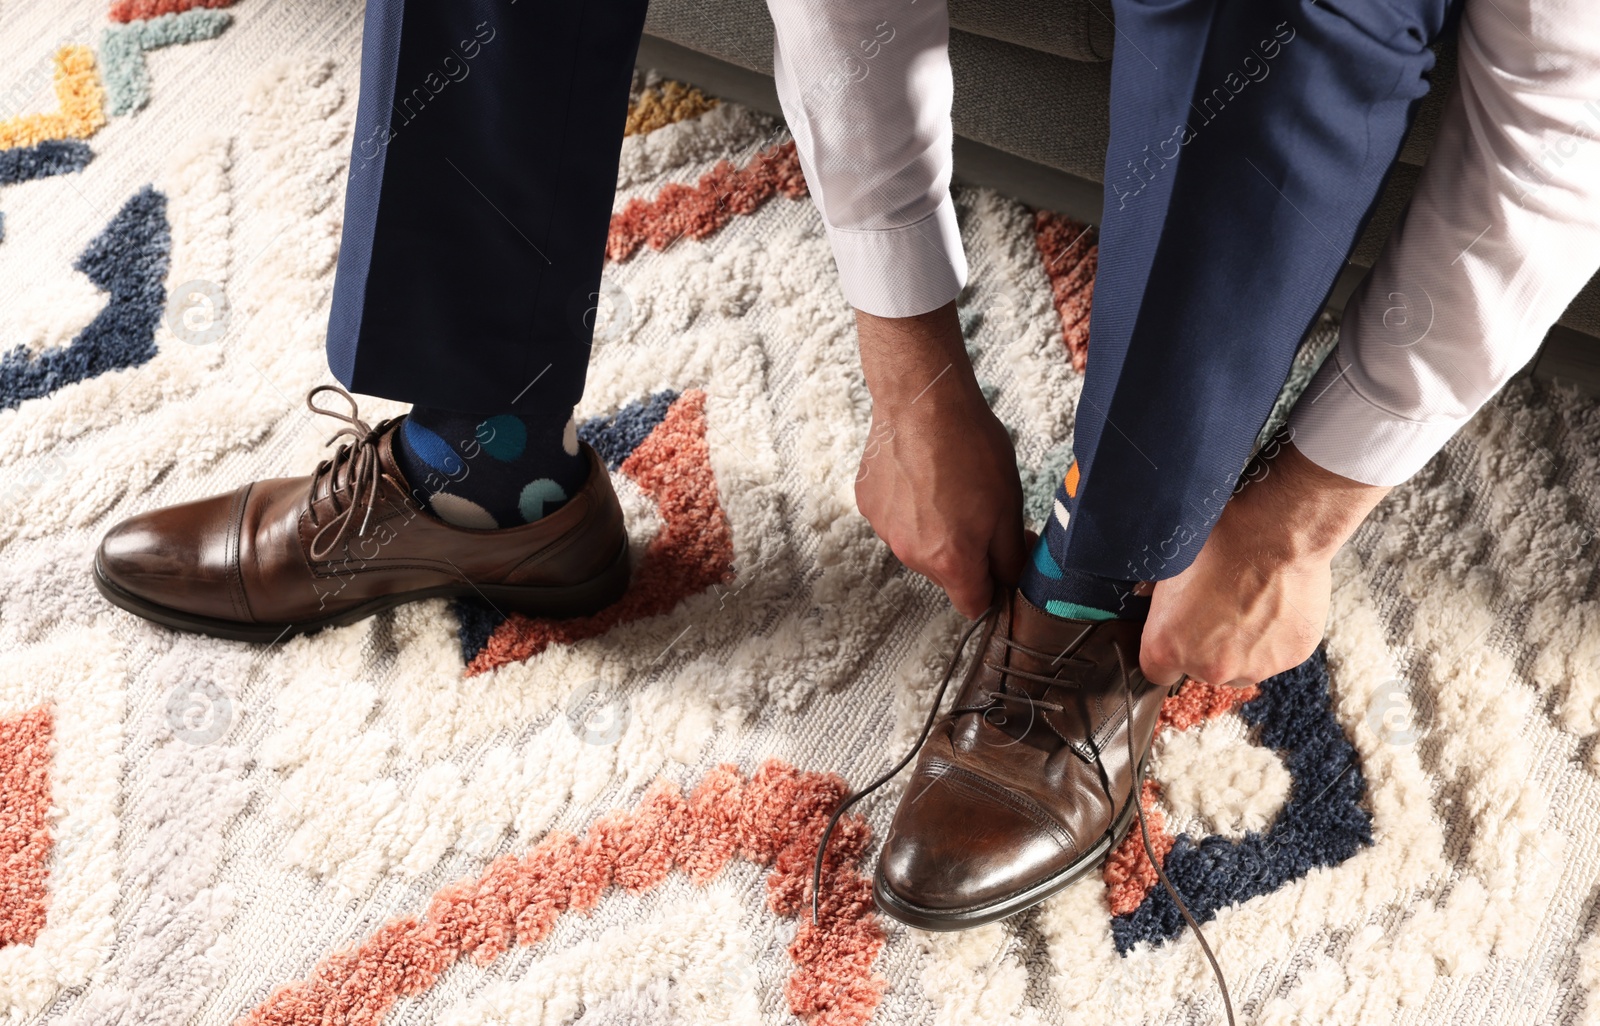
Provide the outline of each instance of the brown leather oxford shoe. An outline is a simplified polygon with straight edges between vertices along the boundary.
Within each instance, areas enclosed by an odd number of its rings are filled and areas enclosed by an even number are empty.
[[[1047,615],[1013,589],[988,622],[980,652],[953,704],[929,735],[886,837],[875,878],[875,901],[886,914],[910,926],[939,931],[966,929],[998,920],[1038,903],[1097,867],[1128,830],[1137,807],[1132,800],[1138,769],[1149,751],[1166,689],[1147,682],[1138,668],[1142,620],[1066,620]]]
[[[322,385],[307,397],[312,410],[346,422],[336,435],[351,438],[307,477],[260,480],[227,494],[139,514],[114,527],[101,542],[94,564],[97,588],[115,605],[167,626],[235,640],[266,641],[355,621],[399,604],[429,597],[478,595],[503,611],[554,617],[590,615],[621,597],[629,580],[628,545],[621,510],[602,460],[585,444],[591,467],[588,483],[561,508],[534,523],[490,532],[453,526],[423,510],[413,497],[391,451],[398,419],[370,427],[358,418],[355,401],[340,389]],[[311,400],[325,390],[350,400],[350,415],[316,406]]]

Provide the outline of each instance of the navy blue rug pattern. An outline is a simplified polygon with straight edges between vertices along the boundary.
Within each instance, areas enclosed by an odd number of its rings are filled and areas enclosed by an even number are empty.
[[[25,401],[47,396],[66,385],[147,363],[156,353],[155,333],[165,307],[165,282],[172,245],[164,195],[148,185],[132,196],[72,265],[109,296],[103,309],[69,344],[35,354],[19,344],[0,357],[0,409],[13,409]]]
[[[81,171],[92,159],[92,151],[86,142],[75,140],[47,140],[32,146],[0,150],[0,185],[11,185]],[[0,242],[4,239],[4,214],[0,212]]]
[[[1266,833],[1251,832],[1238,841],[1215,835],[1198,840],[1180,833],[1164,863],[1166,873],[1200,924],[1215,918],[1218,910],[1274,891],[1317,868],[1338,865],[1372,843],[1371,814],[1364,804],[1366,782],[1355,750],[1334,715],[1325,653],[1320,649],[1303,664],[1262,684],[1260,696],[1239,708],[1245,723],[1258,729],[1260,743],[1281,753],[1293,783],[1290,798]],[[1125,955],[1143,941],[1158,945],[1183,932],[1183,918],[1164,888],[1157,884],[1134,911],[1112,918],[1112,934],[1118,952]]]

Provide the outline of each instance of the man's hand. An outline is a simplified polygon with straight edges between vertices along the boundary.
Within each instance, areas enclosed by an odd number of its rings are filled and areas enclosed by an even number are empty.
[[[923,316],[891,319],[856,313],[863,369],[874,400],[872,424],[855,483],[858,508],[901,561],[943,587],[957,611],[972,619],[982,615],[991,603],[996,582],[1014,585],[1026,560],[1021,508],[1021,491],[1012,442],[980,392],[965,351],[953,303]]]
[[[1184,675],[1213,684],[1250,685],[1298,665],[1311,655],[1323,635],[1329,606],[1332,557],[1390,489],[1358,483],[1326,471],[1287,445],[1262,467],[1264,474],[1232,497],[1192,565],[1177,576],[1157,583],[1142,638],[1141,666],[1146,677],[1156,684],[1174,684]]]

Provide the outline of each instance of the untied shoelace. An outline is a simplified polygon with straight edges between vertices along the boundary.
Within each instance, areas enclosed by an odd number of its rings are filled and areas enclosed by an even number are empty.
[[[812,898],[812,922],[818,919],[822,870],[827,845],[837,823],[851,807],[890,781],[912,761],[923,747],[938,717],[944,696],[973,634],[1000,612],[998,601],[963,631],[955,651],[950,658],[919,737],[909,752],[892,768],[863,789],[849,796],[834,812],[819,842],[814,863]],[[1234,1026],[1235,1020],[1226,979],[1203,932],[1156,857],[1150,838],[1142,802],[1144,765],[1137,755],[1132,730],[1133,690],[1128,668],[1123,665],[1121,674],[1127,702],[1128,728],[1126,733],[1130,766],[1135,767],[1130,799],[1134,804],[1145,853],[1160,882],[1200,944],[1220,990],[1229,1026]],[[1001,689],[1005,687],[1006,676],[1011,675],[1056,686],[1067,686],[1066,681],[992,664],[987,665],[1001,672]],[[1031,711],[1036,708],[1060,710],[1061,706],[1043,702],[1028,695],[1005,691],[990,694],[990,700],[1025,699]],[[996,636],[1007,647],[1048,661],[1054,658],[1048,653],[1040,653],[1009,638]],[[1103,788],[1115,808],[1115,798],[1110,794],[1109,777],[1091,737],[1089,742],[1099,768]],[[1186,676],[1168,690],[1174,690],[1186,681]],[[981,707],[953,711],[981,711]]]

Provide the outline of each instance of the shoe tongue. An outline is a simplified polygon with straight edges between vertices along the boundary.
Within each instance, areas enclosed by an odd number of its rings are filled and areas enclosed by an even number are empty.
[[[398,418],[394,423],[381,433],[376,442],[377,454],[381,470],[393,478],[399,484],[403,494],[410,494],[411,486],[402,472],[394,454],[394,443],[402,421]]]

